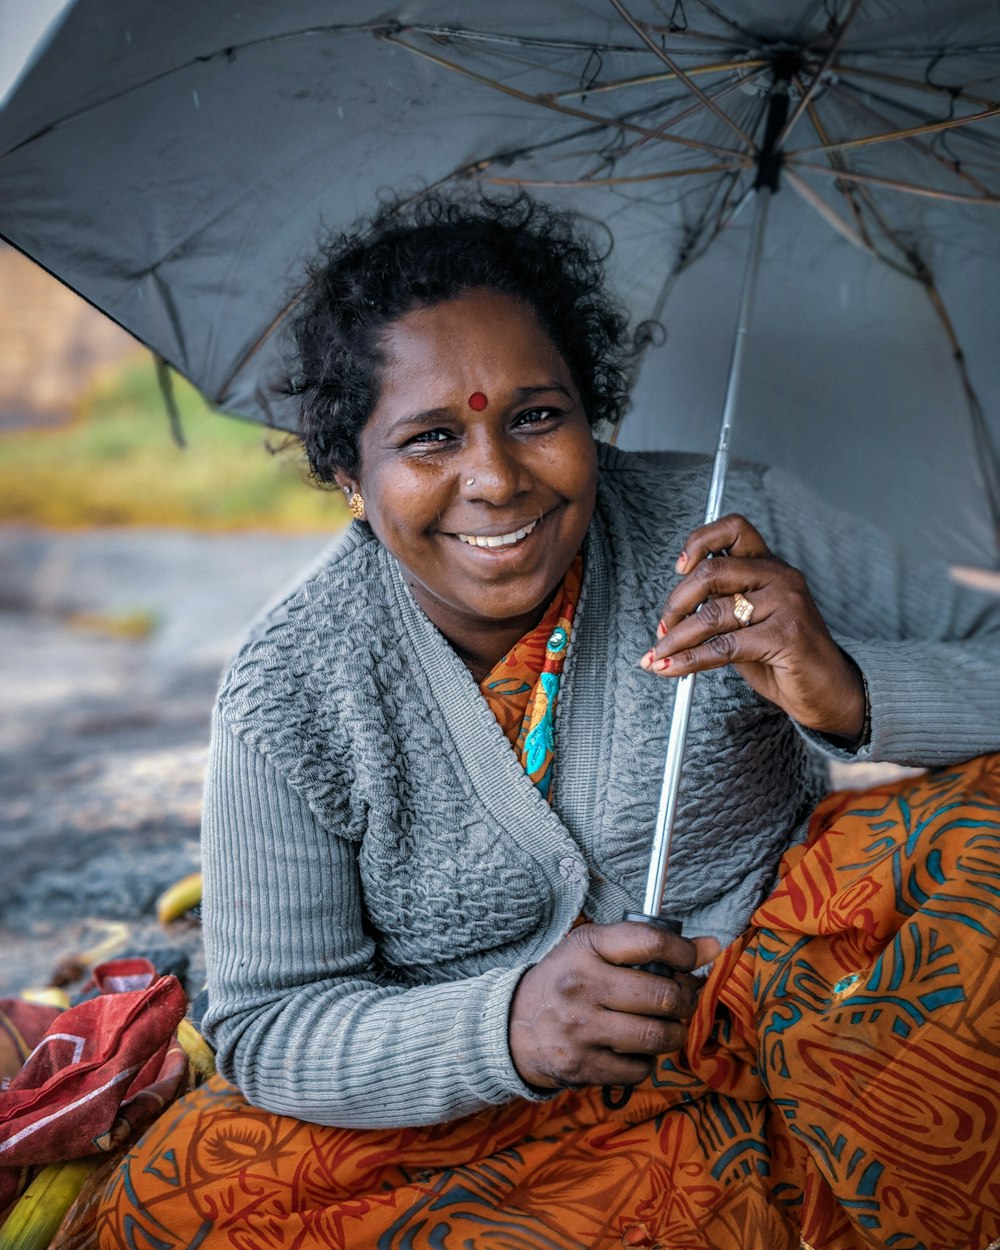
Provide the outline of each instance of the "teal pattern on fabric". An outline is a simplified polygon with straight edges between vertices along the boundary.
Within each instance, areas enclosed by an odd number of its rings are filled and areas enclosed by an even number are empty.
[[[526,769],[529,775],[544,764],[547,754],[554,751],[554,712],[559,683],[559,675],[543,672],[539,677],[546,699],[546,705],[541,718],[525,737]],[[542,794],[547,798],[551,773],[547,773],[535,783]]]

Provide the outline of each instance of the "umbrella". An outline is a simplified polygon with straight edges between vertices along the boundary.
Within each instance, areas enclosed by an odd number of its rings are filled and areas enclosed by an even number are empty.
[[[1000,297],[1000,121],[996,96],[1000,27],[997,0],[769,0],[550,0],[468,5],[447,0],[223,1],[155,6],[132,0],[77,0],[0,114],[0,233],[149,345],[224,411],[294,430],[296,413],[274,393],[295,280],[321,229],[341,228],[369,211],[381,192],[475,184],[494,192],[519,186],[588,215],[613,237],[609,275],[638,318],[661,316],[670,330],[665,343],[647,350],[621,444],[711,448],[724,390],[767,119],[776,81],[788,92],[786,117],[771,137],[781,187],[760,245],[764,256],[734,438],[738,452],[784,465],[857,511],[891,525],[919,551],[980,564],[994,564],[999,507],[994,442],[1000,363],[993,341]]]

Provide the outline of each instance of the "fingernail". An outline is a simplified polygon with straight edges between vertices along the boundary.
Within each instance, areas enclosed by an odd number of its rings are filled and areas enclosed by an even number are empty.
[[[669,669],[671,665],[671,661],[670,657],[665,657],[657,662],[655,666],[655,671],[663,672]]]
[[[682,550],[682,551],[677,559],[675,567],[679,571],[688,562],[688,555],[686,550]]]
[[[662,621],[658,622],[656,632],[658,637],[660,638],[664,637],[667,631]]]
[[[640,659],[640,666],[647,670],[651,668],[654,660],[654,652],[651,650]]]

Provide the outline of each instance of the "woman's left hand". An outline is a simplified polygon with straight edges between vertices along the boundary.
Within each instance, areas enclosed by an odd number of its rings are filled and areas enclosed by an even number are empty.
[[[771,554],[758,531],[742,516],[731,514],[691,532],[675,568],[684,576],[666,601],[654,648],[641,659],[642,666],[657,674],[675,677],[732,664],[752,688],[803,726],[831,736],[854,741],[862,734],[865,715],[865,691],[860,670],[834,642],[813,600],[803,574]]]

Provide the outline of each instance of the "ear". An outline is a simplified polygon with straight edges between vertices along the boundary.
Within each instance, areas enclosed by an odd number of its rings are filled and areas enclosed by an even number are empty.
[[[339,469],[334,472],[334,479],[338,487],[349,496],[354,493],[356,489],[356,485],[349,475]]]

